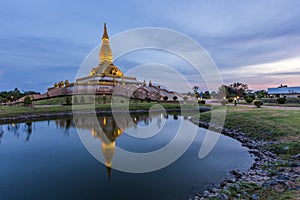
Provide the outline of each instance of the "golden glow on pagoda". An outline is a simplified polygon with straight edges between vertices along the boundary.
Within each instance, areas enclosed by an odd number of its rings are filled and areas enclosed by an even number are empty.
[[[90,71],[89,76],[99,75],[103,76],[118,77],[123,77],[123,73],[122,72],[118,67],[113,64],[113,60],[112,51],[110,47],[109,39],[106,26],[106,23],[104,23],[104,29],[102,39],[102,43],[99,54],[99,65],[94,68]]]
[[[113,59],[112,56],[112,51],[110,47],[108,34],[107,33],[106,23],[104,23],[104,30],[102,38],[102,45],[99,53],[100,63],[100,64],[105,62],[109,62],[107,63],[111,64]]]

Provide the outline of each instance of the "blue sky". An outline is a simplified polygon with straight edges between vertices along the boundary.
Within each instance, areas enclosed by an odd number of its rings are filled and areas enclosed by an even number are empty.
[[[104,21],[108,23],[108,31],[110,36],[135,28],[148,27],[159,27],[172,29],[183,33],[195,40],[204,47],[218,67],[225,83],[227,84],[237,81],[247,83],[251,89],[264,89],[284,84],[291,86],[300,86],[300,10],[300,1],[275,0],[265,1],[196,1],[191,0],[183,1],[170,0],[162,1],[115,1],[87,0],[83,1],[75,0],[11,0],[7,1],[1,0],[0,5],[0,91],[13,89],[17,87],[22,90],[34,90],[46,93],[46,88],[52,86],[54,82],[67,79],[74,80],[80,65],[91,50],[100,43]],[[127,71],[134,65],[145,64],[145,59],[139,59],[137,52],[136,56],[129,56],[116,62],[122,70]],[[191,73],[186,73],[193,85],[202,82],[197,78],[193,77]],[[146,52],[157,61],[164,58],[162,54]],[[184,62],[177,61],[177,67],[184,66]]]

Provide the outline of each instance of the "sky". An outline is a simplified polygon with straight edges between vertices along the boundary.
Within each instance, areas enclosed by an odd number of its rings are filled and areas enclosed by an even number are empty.
[[[293,0],[247,1],[214,1],[188,0],[184,1],[176,0],[141,1],[135,0],[118,1],[86,0],[0,0],[0,91],[17,88],[21,90],[33,90],[43,93],[57,81],[66,80],[75,81],[77,73],[84,60],[94,48],[100,45],[103,28],[103,23],[107,22],[109,38],[129,30],[146,27],[156,27],[174,30],[187,36],[201,45],[218,69],[224,83],[229,84],[237,81],[247,83],[250,89],[256,90],[271,87],[278,87],[281,83],[290,86],[300,86],[300,10],[300,1]],[[143,50],[139,52],[133,52],[115,61],[116,65],[125,72],[130,71],[135,67],[144,65],[153,70],[153,74],[159,74],[159,67],[150,67],[148,63],[156,63],[160,66],[167,65],[172,67],[182,75],[193,85],[203,85],[203,77],[197,75],[195,71],[189,69],[188,63],[165,52],[150,50]],[[137,77],[141,80],[146,77]],[[174,46],[179,49],[180,45]]]

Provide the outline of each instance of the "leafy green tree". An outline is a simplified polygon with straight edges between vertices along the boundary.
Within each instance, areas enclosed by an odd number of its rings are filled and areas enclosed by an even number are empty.
[[[71,105],[72,103],[72,97],[71,96],[67,96],[66,95],[65,100],[66,105]]]
[[[78,97],[76,96],[74,96],[73,101],[74,104],[78,104]]]
[[[83,96],[81,96],[80,101],[81,104],[84,104],[85,102],[85,100]]]
[[[24,100],[24,104],[27,106],[31,105],[32,103],[32,101],[30,97],[28,96],[26,96]]]
[[[210,99],[211,97],[210,92],[209,91],[205,91],[203,94],[203,98],[206,99]]]

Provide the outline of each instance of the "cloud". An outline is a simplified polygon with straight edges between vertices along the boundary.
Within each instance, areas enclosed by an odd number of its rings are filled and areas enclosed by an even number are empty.
[[[260,85],[260,87],[267,87],[276,86],[279,84],[284,83],[290,85],[299,86],[300,64],[300,56],[296,57],[290,58],[272,62],[265,63],[246,66],[239,67],[234,69],[222,70],[222,75],[227,81],[232,79],[237,80],[248,81],[252,84],[249,85]]]
[[[183,2],[179,0],[155,1],[142,2],[138,1],[107,1],[103,7],[103,2],[92,0],[87,2],[71,1],[46,0],[41,3],[34,0],[23,2],[13,0],[0,2],[0,48],[2,75],[1,81],[5,79],[5,85],[12,87],[17,84],[21,86],[27,80],[26,75],[41,85],[32,87],[32,89],[47,87],[47,83],[52,83],[56,78],[73,77],[81,63],[90,50],[100,42],[103,22],[107,21],[109,35],[111,36],[122,31],[140,27],[155,26],[173,29],[183,33],[194,39],[206,49],[220,70],[224,72],[224,80],[230,82],[241,80],[248,81],[248,85],[255,85],[258,81],[265,84],[277,84],[276,77],[280,82],[284,80],[278,75],[291,78],[298,73],[296,63],[294,68],[281,69],[279,65],[274,65],[274,70],[267,73],[257,73],[253,70],[246,73],[242,70],[240,75],[238,71],[247,66],[254,66],[267,63],[286,62],[290,67],[289,59],[300,57],[300,28],[299,24],[300,18],[300,1],[275,1],[267,0],[254,3],[250,0],[240,2],[216,1],[198,1],[192,0]],[[123,69],[127,71],[134,66],[151,62],[159,62],[173,67],[182,74],[188,76],[190,81],[194,83],[201,80],[193,75],[194,71],[184,60],[175,58],[162,52],[152,52],[148,51],[127,56],[115,62]],[[167,47],[181,48],[185,49],[185,42],[181,40],[171,43],[167,41],[161,41],[154,33],[148,36],[150,40],[156,40]],[[136,35],[128,40],[121,41],[122,44],[139,42],[142,36]],[[88,72],[98,61],[96,56],[84,74]],[[293,79],[295,84],[300,85],[299,80]],[[5,69],[5,77],[2,76]]]

